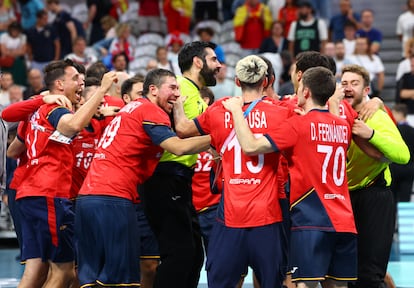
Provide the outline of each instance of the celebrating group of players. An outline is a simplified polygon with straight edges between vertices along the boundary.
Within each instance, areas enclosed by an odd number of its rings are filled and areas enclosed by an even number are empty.
[[[204,256],[202,237],[207,257],[206,267],[209,287],[238,287],[249,266],[254,270],[258,286],[266,288],[282,287],[288,273],[297,287],[316,287],[320,281],[324,287],[382,287],[386,270],[394,229],[395,212],[390,185],[389,162],[406,163],[409,159],[409,152],[397,129],[380,101],[368,98],[370,84],[368,72],[362,67],[354,65],[343,67],[341,89],[337,88],[331,60],[317,52],[305,52],[298,55],[292,77],[297,95],[280,100],[272,96],[273,70],[268,59],[253,55],[241,59],[236,66],[236,84],[242,88],[242,97],[227,97],[207,106],[200,94],[216,83],[215,76],[220,68],[213,44],[196,41],[185,45],[179,55],[179,65],[183,76],[177,77],[167,69],[150,70],[143,81],[126,80],[122,90],[131,97],[121,109],[105,109],[115,101],[105,94],[121,80],[116,72],[106,72],[93,89],[83,87],[89,82],[80,66],[68,60],[52,62],[45,69],[45,82],[50,94],[9,106],[1,115],[7,121],[20,121],[17,137],[9,147],[8,155],[21,158],[13,180],[21,223],[21,247],[25,270],[19,287],[197,287]],[[219,188],[220,196],[211,194],[208,173],[217,158]],[[88,99],[80,106],[82,94],[87,91]],[[211,147],[217,152],[205,153]]]

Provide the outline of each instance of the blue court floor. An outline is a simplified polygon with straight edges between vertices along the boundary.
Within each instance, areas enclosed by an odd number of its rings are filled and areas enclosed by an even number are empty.
[[[16,287],[23,271],[23,267],[16,259],[18,252],[18,250],[15,243],[8,240],[6,244],[0,242],[0,288]],[[414,288],[414,255],[394,255],[391,258],[397,259],[399,261],[390,261],[388,269],[389,272],[392,276],[398,288]],[[203,271],[200,281],[199,288],[207,288],[207,281],[205,271]],[[243,287],[248,288],[252,288],[252,281],[250,276],[247,276]],[[248,275],[251,275],[250,271]]]

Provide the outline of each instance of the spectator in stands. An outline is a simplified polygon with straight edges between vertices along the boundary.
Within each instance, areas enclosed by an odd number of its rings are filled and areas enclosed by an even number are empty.
[[[97,61],[97,59],[96,55],[92,53],[86,51],[87,45],[86,39],[80,36],[78,36],[73,42],[72,50],[73,52],[65,56],[67,57],[64,58],[70,59],[74,62],[82,65],[87,69],[89,66]]]
[[[190,33],[190,24],[192,16],[193,6],[193,0],[164,0],[163,6],[164,14],[167,20],[167,30],[168,34],[177,33],[175,32],[182,33],[189,35]]]
[[[16,103],[22,101],[23,99],[23,90],[21,86],[14,84],[9,88],[9,98],[10,104]]]
[[[343,39],[342,40],[344,44],[345,48],[345,55],[350,55],[354,54],[355,50],[356,42],[356,31],[357,29],[354,23],[350,22],[346,22],[345,25],[344,30],[345,38]]]
[[[336,66],[336,74],[335,76],[338,82],[340,82],[340,80],[342,72],[342,68],[344,64],[345,54],[345,47],[343,42],[341,41],[339,41],[335,43],[335,54],[334,59]]]
[[[279,11],[277,19],[282,24],[283,28],[284,37],[287,37],[290,27],[292,22],[297,21],[298,8],[297,4],[297,0],[286,0],[285,4]],[[275,19],[275,15],[273,13],[274,17]]]
[[[127,56],[128,60],[132,60],[133,53],[134,47],[129,43],[130,29],[130,25],[127,23],[121,23],[117,25],[116,30],[116,34],[117,36],[113,39],[109,48],[109,54],[113,55],[118,54],[122,52]]]
[[[93,45],[96,42],[103,39],[105,36],[100,22],[103,17],[109,14],[111,7],[111,1],[93,0],[88,0],[86,1],[88,8],[88,18],[84,25],[85,30],[89,30],[90,32],[89,45]]]
[[[222,63],[225,62],[225,53],[221,45],[219,45],[213,41],[213,40],[215,33],[214,29],[208,26],[199,26],[199,27],[196,32],[200,40],[201,41],[208,42],[212,42],[217,46],[214,50],[218,59],[218,61]]]
[[[326,21],[328,21],[331,17],[332,16],[331,11],[332,1],[330,0],[311,0],[311,2],[316,12],[315,12],[317,17],[324,19]]]
[[[326,24],[324,20],[315,17],[313,8],[312,4],[308,1],[301,1],[298,6],[298,20],[292,23],[288,34],[289,46],[289,50],[291,54],[295,56],[299,53],[305,51],[317,51],[322,53],[324,50],[324,46],[328,39],[328,33]]]
[[[4,107],[10,104],[9,91],[10,88],[14,83],[12,74],[9,72],[3,72],[1,73],[0,82],[0,105]]]
[[[179,34],[175,33],[169,35],[170,37],[169,41],[167,45],[168,49],[168,59],[174,63],[176,63],[178,66],[178,56],[179,52],[183,46],[184,45],[184,41],[181,38]]]
[[[204,20],[214,20],[218,21],[218,1],[216,0],[194,0],[195,3],[194,8],[194,14],[195,22],[197,23]]]
[[[98,61],[91,65],[86,71],[85,77],[87,78],[92,77],[98,78],[100,82],[103,76],[103,75],[109,71],[107,67],[100,61]]]
[[[397,99],[397,102],[400,102],[406,104],[408,110],[408,114],[407,118],[409,122],[410,123],[414,124],[414,55],[413,55],[409,57],[410,65],[410,72],[404,74],[401,78],[399,85],[400,88],[399,99]]]
[[[128,70],[129,60],[125,53],[124,52],[120,52],[118,53],[113,55],[112,58],[112,70],[115,71],[120,72],[124,72],[128,73]]]
[[[117,23],[116,19],[109,15],[105,15],[107,16],[102,17],[101,22],[100,20],[102,30],[103,30],[105,39],[111,39],[116,37],[116,29]]]
[[[6,32],[8,27],[12,22],[16,21],[16,16],[13,8],[7,5],[6,4],[7,1],[4,0],[0,0],[0,35],[5,32]]]
[[[138,16],[138,27],[141,34],[145,33],[150,32],[158,33],[162,35],[165,34],[165,28],[163,22],[161,21],[160,0],[138,0],[139,5]]]
[[[216,78],[217,81],[215,86],[213,86],[209,87],[212,92],[213,92],[215,100],[217,100],[227,96],[235,96],[236,94],[239,96],[241,95],[241,91],[238,93],[235,92],[236,86],[234,80],[232,79],[227,78],[227,68],[226,64],[222,63],[221,62],[221,67],[219,72],[217,73]],[[239,90],[241,89],[236,89]]]
[[[410,160],[407,164],[403,165],[392,163],[390,166],[391,173],[393,181],[392,182],[391,189],[393,192],[395,197],[395,201],[400,202],[411,202],[411,196],[412,192],[414,177],[414,128],[410,126],[407,120],[408,110],[407,105],[402,103],[397,103],[392,109],[392,113],[394,117],[397,122],[397,126],[403,139],[407,145],[410,151]]]
[[[344,32],[345,22],[352,22],[358,29],[360,18],[360,16],[352,10],[351,1],[349,0],[340,0],[339,5],[340,13],[332,17],[330,21],[329,28],[329,39],[334,42],[342,40],[345,37]]]
[[[374,54],[378,54],[379,51],[381,46],[382,38],[382,32],[379,30],[373,27],[374,17],[374,12],[369,9],[365,9],[361,11],[361,16],[360,29],[357,30],[356,34],[357,38],[362,36],[366,37],[370,40],[371,46],[370,44],[371,53]]]
[[[41,0],[18,0],[20,4],[21,16],[21,24],[24,31],[29,30],[29,29],[34,27],[36,23],[37,19],[37,13],[45,8],[44,6],[44,2]]]
[[[157,68],[160,68],[165,69],[171,71],[175,74],[177,75],[181,75],[181,72],[178,63],[174,63],[170,60],[168,58],[168,50],[165,46],[161,46],[157,48],[156,53]]]
[[[35,68],[33,68],[29,70],[28,75],[28,86],[24,92],[23,95],[24,100],[29,99],[31,96],[38,95],[42,92],[46,90],[46,88],[43,81],[43,73],[39,70]]]
[[[103,31],[105,35],[104,39],[102,39],[93,44],[93,48],[96,50],[99,55],[99,57],[105,57],[108,53],[109,48],[111,44],[111,43],[116,36],[116,31],[117,23],[116,19],[109,15],[105,16],[101,19],[101,26]]]
[[[414,38],[410,38],[406,43],[406,47],[404,56],[405,58],[399,62],[397,69],[396,76],[396,81],[398,82],[404,74],[410,72],[411,68],[410,57],[414,55]]]
[[[402,43],[402,56],[404,57],[405,50],[405,46],[408,40],[413,37],[414,15],[414,0],[407,0],[407,11],[401,14],[398,18],[396,25],[396,33]]]
[[[74,21],[71,16],[67,11],[63,10],[60,4],[60,0],[46,0],[46,5],[48,10],[54,14],[55,14],[55,18],[52,24],[55,28],[57,32],[61,46],[61,59],[67,55],[72,52],[72,44],[78,36],[77,29]]]
[[[347,56],[346,55],[345,64],[355,64],[364,67],[369,73],[370,78],[371,82],[371,97],[379,97],[384,85],[385,69],[382,61],[379,56],[371,53],[369,42],[368,38],[364,37],[360,37],[356,39],[355,54]]]
[[[0,37],[0,52],[2,56],[9,56],[15,59],[14,60],[12,66],[8,67],[2,67],[2,71],[9,71],[13,75],[14,83],[21,85],[27,85],[27,75],[25,57],[27,50],[27,37],[23,32],[20,23],[16,22],[12,22],[7,29],[7,33],[3,33]]]
[[[145,69],[147,73],[148,72],[154,69],[157,69],[158,65],[158,63],[156,59],[149,59],[147,62]]]
[[[282,53],[280,54],[282,62],[283,68],[279,79],[275,79],[279,81],[279,86],[278,93],[280,97],[284,97],[286,95],[291,95],[295,93],[292,81],[291,79],[292,69],[296,69],[296,67],[293,62],[293,58],[291,54],[287,51],[282,51]]]
[[[43,71],[43,68],[51,61],[60,59],[60,43],[57,34],[55,30],[48,22],[48,13],[44,10],[42,10],[37,13],[37,19],[35,27],[32,28],[27,31],[28,53],[28,57],[31,62],[31,68],[34,68]]]
[[[233,0],[222,0],[222,11],[221,9],[222,14],[222,18],[223,22],[230,21],[233,19],[234,15],[231,8],[232,8],[232,6]]]
[[[237,8],[233,21],[235,34],[235,39],[240,45],[243,51],[241,56],[245,56],[257,53],[263,40],[270,35],[270,31],[272,23],[272,16],[269,7],[258,0],[246,0],[244,4]]]
[[[285,50],[288,50],[288,41],[284,36],[283,24],[279,21],[275,21],[272,25],[270,37],[265,38],[262,42],[258,51],[258,53],[264,53],[268,52],[273,53],[280,53]]]

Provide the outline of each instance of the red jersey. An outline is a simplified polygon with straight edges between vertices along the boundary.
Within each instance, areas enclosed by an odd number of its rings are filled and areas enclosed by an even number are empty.
[[[72,171],[72,185],[70,191],[70,198],[76,198],[89,169],[91,163],[96,150],[97,145],[101,135],[101,127],[97,119],[92,119],[89,126],[83,129],[76,137],[73,142],[73,155],[74,163]]]
[[[113,96],[105,95],[103,99],[102,107],[115,106],[121,108],[125,105],[125,104],[122,99]],[[100,120],[101,127],[101,131],[102,133],[112,120],[113,120],[114,116],[107,116]]]
[[[213,155],[208,152],[203,152],[199,154],[194,171],[194,175],[192,179],[192,197],[193,203],[197,212],[212,206],[218,204],[220,200],[220,194],[212,194],[210,187],[210,171],[214,162]]]
[[[351,140],[351,128],[347,122],[325,110],[312,110],[305,115],[293,117],[282,125],[272,125],[266,136],[270,140],[276,151],[284,151],[289,163],[289,168],[291,180],[291,189],[290,194],[292,229],[316,229],[326,231],[347,232],[356,233],[351,203],[347,184],[346,167],[346,153]]]
[[[27,148],[27,153],[28,161],[26,167],[26,172],[23,180],[17,192],[16,199],[33,196],[43,196],[69,198],[69,194],[71,183],[71,177],[73,160],[70,139],[58,133],[56,129],[57,124],[61,116],[70,112],[67,108],[53,104],[44,104],[31,117],[30,122],[25,137],[25,144]]]
[[[262,226],[282,221],[282,217],[279,202],[277,179],[277,171],[279,160],[279,153],[260,154],[256,156],[248,156],[243,153],[235,135],[225,148],[222,158],[224,185],[222,199],[219,209],[219,217],[227,227],[243,228]],[[202,114],[194,120],[199,129],[201,134],[210,134],[212,146],[219,152],[222,148],[223,144],[233,128],[232,114],[223,107],[221,102],[228,98],[223,98],[213,104]],[[271,125],[280,123],[289,116],[289,110],[275,105],[273,101],[264,100],[258,102],[246,118],[252,131],[257,135],[263,135]],[[244,105],[243,110],[247,109],[249,105]]]
[[[78,195],[104,195],[125,198],[137,203],[138,194],[137,191],[137,185],[142,184],[153,172],[162,155],[163,151],[159,144],[165,140],[175,135],[172,131],[170,121],[168,116],[161,108],[144,98],[140,98],[123,107],[117,115],[106,128],[104,133],[99,142],[98,147],[88,173],[80,190]]]
[[[18,163],[17,167],[14,172],[13,177],[9,186],[11,189],[18,190],[20,185],[23,180],[24,176],[26,170],[27,160],[28,159],[26,153],[22,153],[22,155],[20,155],[18,159]],[[26,133],[26,130],[28,126],[29,122],[27,121],[21,121],[18,126],[17,130],[17,134],[16,136],[23,144]]]

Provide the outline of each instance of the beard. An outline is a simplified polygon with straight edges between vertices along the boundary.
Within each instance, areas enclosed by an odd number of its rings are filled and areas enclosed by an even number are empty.
[[[203,67],[200,72],[200,75],[204,80],[206,86],[215,86],[217,81],[216,82],[215,74],[215,70],[211,69],[208,67],[206,62],[204,60],[203,63]]]
[[[306,19],[308,15],[303,13],[299,13],[298,18],[301,20],[306,20]]]

